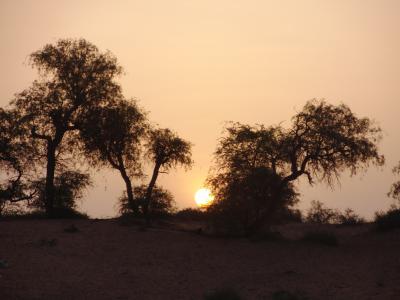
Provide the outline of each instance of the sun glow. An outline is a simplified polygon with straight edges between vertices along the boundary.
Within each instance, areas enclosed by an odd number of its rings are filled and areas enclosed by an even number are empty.
[[[202,188],[198,190],[195,195],[195,201],[197,205],[201,208],[206,207],[210,205],[214,199],[214,197],[211,193],[209,189],[205,188]]]

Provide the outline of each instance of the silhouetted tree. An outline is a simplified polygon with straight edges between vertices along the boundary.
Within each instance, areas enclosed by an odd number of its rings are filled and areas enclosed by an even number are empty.
[[[35,150],[28,141],[26,132],[23,126],[20,126],[20,118],[16,111],[0,109],[0,169],[2,172],[2,176],[0,184],[0,215],[7,203],[13,203],[32,198],[35,192],[28,188],[29,183],[27,178],[28,172],[32,172],[34,165],[34,160]]]
[[[151,196],[151,201],[149,209],[149,213],[153,216],[161,216],[170,215],[176,212],[176,208],[174,199],[172,194],[168,190],[161,188],[163,187],[154,186]],[[134,188],[135,197],[139,203],[144,203],[148,187],[145,185],[141,185]],[[120,199],[120,214],[127,214],[133,212],[129,204],[128,199],[125,193]]]
[[[152,194],[154,187],[155,187],[157,178],[160,172],[166,172],[172,168],[179,166],[189,167],[192,165],[191,152],[191,144],[179,137],[169,129],[153,129],[149,135],[149,141],[147,145],[147,155],[154,164],[154,166],[151,179],[148,185],[143,206],[144,213],[147,215],[152,206],[150,201],[153,199]]]
[[[258,219],[260,224],[269,219],[280,207],[283,202],[279,200],[284,191],[289,189],[289,184],[303,175],[307,177],[309,183],[313,184],[315,180],[325,182],[332,186],[339,178],[341,172],[349,169],[352,176],[370,164],[380,165],[384,164],[384,158],[378,152],[377,143],[381,137],[381,129],[373,124],[369,118],[359,118],[354,115],[348,106],[343,104],[336,106],[329,104],[324,101],[313,100],[306,103],[302,110],[292,118],[292,126],[288,129],[278,126],[266,127],[262,125],[251,126],[238,123],[231,123],[226,129],[226,134],[220,141],[215,154],[215,166],[208,180],[213,193],[217,196],[214,205],[219,205],[220,201],[225,201],[230,194],[224,193],[225,186],[235,181],[229,178],[240,178],[250,170],[261,168],[269,169],[279,183],[275,189],[276,197]]]
[[[30,57],[32,66],[38,68],[41,75],[39,80],[35,80],[31,87],[18,94],[12,104],[30,129],[31,135],[35,144],[45,156],[46,165],[45,202],[46,213],[51,216],[53,212],[55,191],[54,186],[54,178],[58,162],[63,154],[74,151],[77,142],[75,133],[78,128],[78,124],[88,113],[92,109],[96,107],[104,107],[116,99],[121,98],[121,88],[113,79],[121,73],[121,68],[117,65],[116,58],[108,52],[102,53],[92,44],[83,39],[76,40],[68,39],[63,39],[54,44],[48,44],[38,51],[31,54]]]
[[[389,196],[399,201],[400,201],[400,181],[398,181],[393,183],[389,192],[388,195]],[[398,165],[393,168],[392,172],[397,175],[399,175],[400,173],[400,163],[399,161]]]
[[[134,192],[132,182],[132,178],[142,176],[141,161],[140,155],[142,148],[141,142],[146,132],[147,126],[146,116],[134,101],[120,100],[113,105],[105,107],[100,107],[92,108],[89,115],[85,119],[82,126],[81,135],[84,145],[86,155],[89,159],[90,163],[95,166],[110,166],[119,171],[125,183],[127,199],[130,209],[137,213],[139,210],[139,203],[134,198]]]

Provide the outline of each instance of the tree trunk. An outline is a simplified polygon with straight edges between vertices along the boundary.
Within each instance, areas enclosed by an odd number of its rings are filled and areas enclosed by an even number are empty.
[[[160,163],[156,163],[156,164],[153,171],[152,177],[149,184],[146,192],[145,199],[144,208],[143,206],[145,216],[148,221],[150,220],[149,210],[151,202],[151,198],[153,189],[156,183],[156,182],[159,172],[161,165]]]
[[[138,214],[139,213],[138,208],[138,206],[134,199],[133,193],[133,189],[131,181],[125,170],[123,166],[122,165],[119,169],[121,175],[125,183],[126,187],[126,191],[128,200],[128,204],[130,208],[133,212],[134,214]]]
[[[45,194],[45,206],[46,214],[49,218],[54,216],[54,181],[56,162],[56,147],[53,142],[49,141],[48,140],[47,151],[47,167],[46,171]]]

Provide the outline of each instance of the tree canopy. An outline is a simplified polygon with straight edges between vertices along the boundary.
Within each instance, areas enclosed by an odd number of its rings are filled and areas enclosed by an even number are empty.
[[[220,140],[214,155],[215,164],[208,179],[208,183],[217,199],[210,209],[228,201],[234,201],[238,192],[230,193],[243,179],[256,174],[265,174],[257,178],[261,188],[265,183],[270,184],[276,181],[273,185],[274,195],[266,192],[258,194],[265,198],[264,203],[269,203],[265,210],[255,209],[259,219],[268,219],[283,204],[287,205],[294,202],[288,201],[282,201],[282,196],[290,190],[287,200],[292,199],[294,194],[290,183],[304,175],[312,185],[315,181],[325,182],[331,185],[339,181],[340,175],[344,170],[349,170],[352,175],[372,164],[379,166],[384,163],[384,157],[379,154],[377,144],[381,138],[381,129],[368,118],[359,118],[344,104],[335,106],[322,100],[313,100],[306,103],[302,110],[292,118],[292,124],[290,128],[285,128],[280,125],[267,127],[260,125],[251,126],[238,123],[229,123],[225,130],[225,134]],[[249,194],[259,189],[252,187],[255,181],[248,180],[241,188],[241,201],[244,194]]]
[[[77,139],[76,130],[79,130],[79,123],[93,108],[105,106],[122,97],[120,85],[115,82],[115,77],[121,73],[121,69],[118,65],[115,57],[108,52],[101,53],[96,46],[83,39],[76,40],[72,39],[62,39],[53,44],[49,44],[30,55],[31,65],[39,70],[39,79],[34,81],[30,87],[18,94],[11,104],[18,113],[31,134],[35,148],[39,150],[46,166],[46,181],[45,194],[46,212],[51,216],[54,203],[54,176],[58,163],[64,154],[72,152],[76,150]]]
[[[146,144],[148,158],[154,165],[152,176],[147,188],[143,210],[146,215],[147,215],[152,206],[151,204],[153,188],[154,188],[160,171],[166,172],[172,168],[179,166],[179,165],[187,168],[191,167],[193,162],[191,156],[191,143],[181,138],[175,133],[167,128],[165,129],[154,129],[150,131],[147,146]]]
[[[126,185],[126,191],[128,202],[132,210],[138,211],[138,204],[134,197],[134,192],[132,182],[132,178],[142,176],[141,160],[142,146],[142,141],[147,130],[147,120],[145,114],[135,101],[121,100],[110,106],[92,108],[89,115],[85,118],[84,123],[80,132],[84,145],[84,149],[86,156],[91,164],[95,166],[109,166],[119,171]]]

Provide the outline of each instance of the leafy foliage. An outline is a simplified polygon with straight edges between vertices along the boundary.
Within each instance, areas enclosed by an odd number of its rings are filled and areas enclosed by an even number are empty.
[[[165,172],[180,165],[190,169],[192,164],[191,153],[191,144],[187,141],[181,138],[169,129],[154,129],[150,131],[148,142],[146,146],[147,150],[147,156],[154,165],[152,176],[146,191],[143,204],[143,211],[146,216],[151,208],[151,202],[153,198],[152,194],[159,174],[161,172]]]
[[[33,192],[26,191],[29,183],[29,173],[34,170],[34,164],[35,150],[27,139],[27,133],[24,128],[20,123],[20,118],[18,114],[15,110],[5,110],[0,107],[0,169],[5,176],[1,178],[0,187],[0,215],[7,205],[29,199],[33,196]]]
[[[83,39],[76,40],[70,39],[62,39],[53,44],[48,44],[41,49],[31,54],[30,58],[32,66],[38,68],[40,76],[39,80],[35,80],[29,88],[16,95],[15,99],[11,103],[12,107],[18,112],[21,122],[30,133],[32,143],[38,151],[39,156],[46,165],[45,203],[48,216],[53,213],[55,191],[54,186],[54,175],[61,162],[67,165],[74,156],[66,158],[65,155],[70,154],[77,150],[77,137],[76,132],[80,126],[80,121],[88,115],[93,108],[105,106],[122,97],[120,87],[113,79],[121,73],[121,69],[117,64],[115,57],[108,52],[102,53],[92,44]]]
[[[373,124],[368,118],[357,118],[345,104],[336,106],[329,104],[324,101],[313,100],[306,103],[302,110],[292,118],[292,126],[286,129],[279,125],[268,127],[261,125],[250,126],[237,123],[229,123],[225,130],[225,134],[220,140],[214,155],[215,164],[207,181],[216,199],[209,209],[219,211],[227,216],[232,213],[233,206],[239,212],[244,203],[250,201],[247,207],[252,207],[256,213],[250,214],[244,212],[238,222],[247,227],[248,221],[253,219],[252,223],[260,225],[286,206],[294,204],[295,195],[294,186],[290,183],[302,176],[306,176],[310,184],[319,181],[332,185],[339,180],[340,173],[348,169],[352,175],[371,164],[380,165],[384,164],[384,157],[378,153],[377,143],[381,138],[381,129]],[[258,221],[253,220],[256,215]]]
[[[234,176],[229,173],[212,178],[209,182],[213,188],[215,199],[218,199],[207,209],[208,213],[212,215],[215,225],[222,227],[226,227],[226,230],[232,233],[245,234],[249,234],[262,224],[264,220],[264,216],[268,214],[272,207],[278,206],[281,208],[292,206],[297,202],[297,195],[292,185],[281,186],[281,177],[265,167],[250,169]]]
[[[396,181],[398,182],[393,183],[389,192],[388,195],[389,196],[399,201],[400,201],[400,181]],[[400,173],[400,163],[399,161],[398,165],[393,168],[392,172],[395,174],[399,175]]]
[[[147,129],[147,122],[145,114],[138,106],[136,102],[121,99],[113,105],[105,107],[99,107],[92,109],[90,113],[85,119],[80,133],[84,144],[84,151],[91,164],[95,166],[109,166],[119,171],[126,185],[126,190],[127,200],[132,210],[138,213],[138,201],[135,201],[132,183],[132,178],[142,176],[141,162],[140,157],[142,149],[142,141]]]

